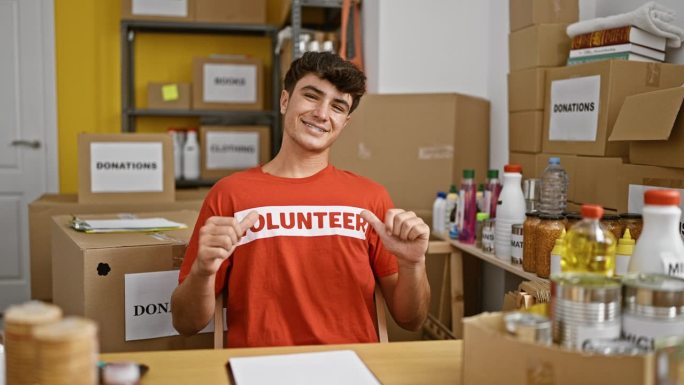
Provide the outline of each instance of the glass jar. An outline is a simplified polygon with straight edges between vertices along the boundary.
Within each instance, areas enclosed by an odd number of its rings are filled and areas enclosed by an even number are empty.
[[[538,225],[541,221],[539,217],[539,213],[535,211],[526,213],[526,218],[523,224],[523,251],[522,266],[524,271],[529,272],[536,272],[536,268],[535,249],[536,245],[535,240],[536,230]]]
[[[600,222],[608,231],[612,232],[617,241],[621,238],[624,231],[624,226],[620,220],[620,216],[616,214],[604,214],[601,219]]]
[[[569,231],[572,226],[583,219],[580,213],[576,212],[570,212],[565,215],[566,221],[566,231]]]
[[[540,214],[539,218],[540,222],[537,226],[535,234],[535,270],[537,275],[542,278],[547,278],[550,276],[551,264],[551,252],[555,245],[556,240],[562,233],[566,225],[566,220],[564,216],[559,214]]]
[[[637,240],[642,230],[643,222],[642,215],[637,213],[621,213],[620,216],[620,220],[623,225],[624,230],[629,229],[630,233],[632,239]]]

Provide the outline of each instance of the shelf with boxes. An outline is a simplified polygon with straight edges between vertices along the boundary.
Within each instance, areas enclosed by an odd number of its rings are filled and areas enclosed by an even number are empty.
[[[278,152],[281,137],[278,104],[280,88],[280,55],[276,51],[277,31],[274,26],[263,24],[236,24],[176,21],[122,20],[120,33],[121,43],[121,60],[122,76],[121,80],[122,132],[137,132],[136,119],[143,117],[147,118],[166,117],[197,117],[201,126],[265,126],[269,128],[269,146],[266,150],[268,159]],[[270,75],[271,83],[270,87],[264,87],[264,67],[260,61],[231,55],[217,57],[193,58],[193,79],[202,78],[207,67],[229,66],[234,63],[234,69],[242,71],[246,69],[255,80],[246,82],[254,88],[246,94],[255,103],[246,103],[241,100],[236,103],[216,97],[217,102],[209,103],[205,102],[207,92],[203,92],[204,82],[196,81],[194,92],[190,91],[190,84],[179,83],[170,90],[176,102],[160,108],[156,104],[146,108],[139,108],[135,95],[136,79],[135,66],[136,62],[135,51],[136,35],[141,33],[158,34],[204,34],[266,37],[270,39]],[[216,179],[201,180],[177,180],[178,187],[211,186]],[[150,83],[147,88],[156,87],[159,95],[165,95],[164,85],[160,83]],[[270,95],[264,94],[270,88]]]

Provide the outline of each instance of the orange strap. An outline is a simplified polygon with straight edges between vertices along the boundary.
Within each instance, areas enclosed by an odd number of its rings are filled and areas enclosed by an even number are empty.
[[[339,54],[343,58],[350,61],[363,70],[361,30],[360,7],[359,1],[343,0],[342,9],[342,19]],[[352,23],[350,23],[350,15]],[[352,39],[351,43],[348,39]]]

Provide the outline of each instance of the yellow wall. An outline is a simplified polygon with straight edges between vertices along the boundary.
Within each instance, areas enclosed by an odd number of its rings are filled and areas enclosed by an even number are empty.
[[[60,188],[61,193],[75,193],[78,188],[77,157],[77,135],[82,132],[93,133],[118,133],[121,128],[121,80],[119,31],[120,3],[114,0],[71,0],[55,2],[55,17],[58,129]],[[136,43],[136,99],[139,108],[146,105],[146,82],[158,82],[191,81],[191,65],[193,56],[206,56],[210,54],[247,54],[264,60],[265,100],[270,100],[271,80],[270,39],[263,37],[223,36],[199,34],[139,34]],[[198,126],[198,120],[191,118],[180,119],[146,117],[138,119],[138,132],[163,132],[170,127]]]

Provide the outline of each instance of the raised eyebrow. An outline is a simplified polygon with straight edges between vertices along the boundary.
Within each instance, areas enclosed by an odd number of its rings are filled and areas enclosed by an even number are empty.
[[[308,90],[313,92],[319,95],[324,95],[325,93],[321,90],[313,86],[309,85],[302,87],[302,90]],[[349,103],[345,100],[340,98],[334,98],[333,101],[334,101],[341,104],[343,104],[348,110],[350,107]]]

